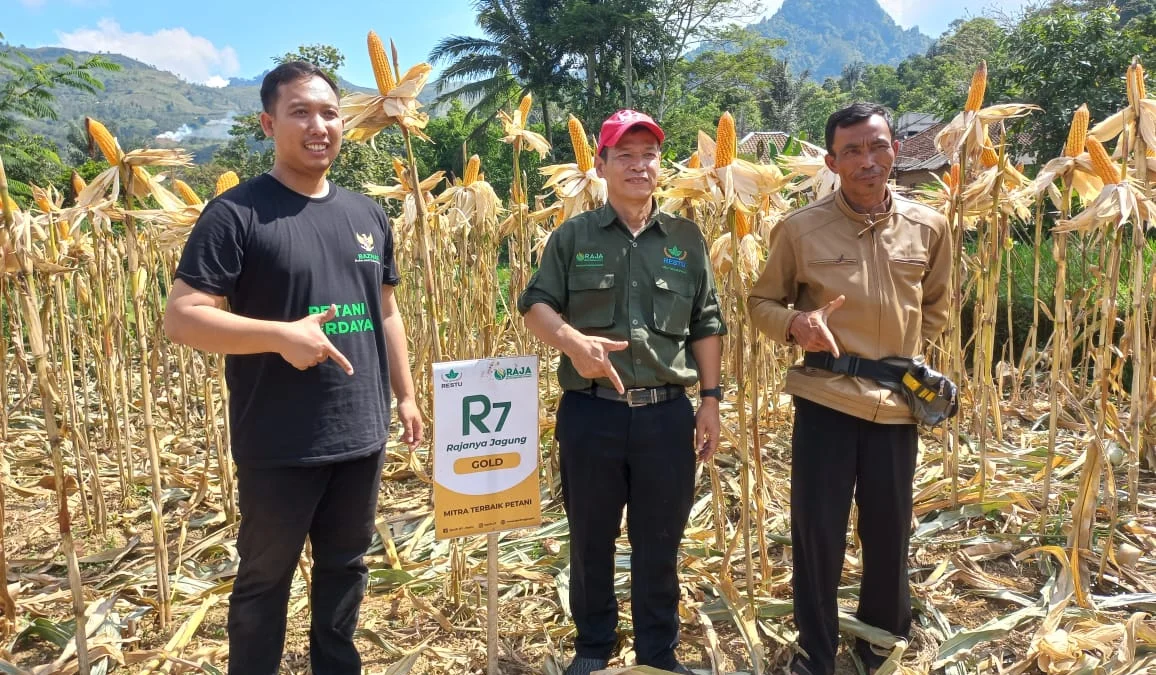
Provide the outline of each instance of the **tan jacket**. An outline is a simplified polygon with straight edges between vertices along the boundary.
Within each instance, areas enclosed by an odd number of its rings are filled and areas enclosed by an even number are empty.
[[[842,294],[846,302],[829,316],[828,325],[842,353],[878,360],[890,356],[912,357],[923,351],[924,341],[936,338],[946,325],[952,256],[946,218],[929,207],[892,194],[891,209],[873,222],[865,215],[854,212],[839,191],[790,214],[771,231],[767,264],[747,299],[754,326],[778,342],[790,343],[789,326],[797,313],[818,309]],[[788,371],[785,392],[866,420],[890,424],[916,423],[902,398],[873,381],[796,365]]]

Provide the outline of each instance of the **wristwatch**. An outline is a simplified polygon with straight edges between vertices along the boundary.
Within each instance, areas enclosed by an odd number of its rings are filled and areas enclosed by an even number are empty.
[[[699,390],[700,398],[713,397],[717,399],[721,402],[723,395],[721,387],[714,387],[712,388],[704,388]]]

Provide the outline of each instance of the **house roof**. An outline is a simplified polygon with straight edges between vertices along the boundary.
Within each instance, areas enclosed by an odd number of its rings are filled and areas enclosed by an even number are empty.
[[[766,163],[770,161],[768,146],[773,143],[776,151],[781,152],[790,138],[789,134],[779,131],[758,131],[749,133],[738,142],[738,152],[756,156],[759,162]],[[800,143],[803,155],[813,157],[823,157],[827,152],[820,147],[800,139],[795,139]],[[762,154],[758,152],[760,141],[765,145]]]
[[[949,163],[947,156],[937,150],[935,143],[935,137],[947,124],[939,122],[902,141],[897,155],[894,167],[896,171],[902,172],[917,171],[932,171],[946,167]]]
[[[897,138],[904,139],[915,135],[940,122],[940,119],[932,113],[912,112],[902,114],[895,122],[894,126]]]

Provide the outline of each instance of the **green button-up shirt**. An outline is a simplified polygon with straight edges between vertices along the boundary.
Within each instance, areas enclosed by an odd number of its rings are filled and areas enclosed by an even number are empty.
[[[649,221],[634,237],[609,205],[568,219],[549,237],[540,266],[519,299],[518,310],[524,315],[534,303],[545,303],[564,317],[570,325],[586,334],[629,342],[628,349],[610,353],[612,364],[627,388],[671,384],[689,386],[697,382],[697,367],[688,343],[709,336],[726,334],[705,242],[695,222],[655,211]],[[590,388],[592,381],[579,375],[569,358],[563,354],[558,371],[559,384],[566,390]],[[613,385],[603,377],[596,382],[605,388]]]

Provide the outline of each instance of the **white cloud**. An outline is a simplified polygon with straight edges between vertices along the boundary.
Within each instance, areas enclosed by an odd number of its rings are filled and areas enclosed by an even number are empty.
[[[152,33],[125,32],[114,19],[101,19],[95,28],[81,28],[69,33],[56,33],[62,47],[81,51],[118,53],[171,72],[188,81],[216,86],[227,84],[226,78],[238,74],[241,69],[235,50],[228,46],[218,48],[209,39],[193,35],[183,28],[160,29]]]
[[[214,88],[220,88],[228,86],[229,80],[218,75],[214,75],[203,83],[206,86]]]

